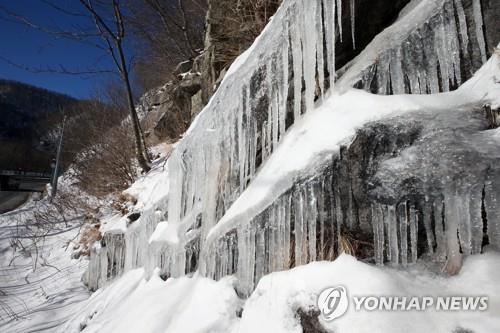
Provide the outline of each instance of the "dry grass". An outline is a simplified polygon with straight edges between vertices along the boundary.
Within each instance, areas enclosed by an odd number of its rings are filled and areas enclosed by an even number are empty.
[[[244,1],[222,0],[216,5],[218,9],[210,11],[209,20],[212,25],[211,37],[215,46],[214,55],[216,71],[220,72],[223,68],[227,68],[234,60],[238,56],[250,46],[267,24],[269,20],[281,4],[281,0],[250,0]]]
[[[127,193],[122,192],[113,200],[112,205],[113,208],[118,211],[123,215],[127,215],[129,212],[129,207],[135,205],[137,202],[137,198]]]
[[[102,239],[102,235],[99,229],[100,225],[98,224],[86,224],[82,231],[80,239],[78,245],[73,249],[78,250],[79,255],[88,256],[90,255],[90,250],[94,243]]]

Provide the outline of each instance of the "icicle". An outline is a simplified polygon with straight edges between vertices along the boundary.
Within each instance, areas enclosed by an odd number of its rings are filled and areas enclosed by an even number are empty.
[[[289,74],[289,47],[290,49],[288,24],[286,21],[284,24],[284,33],[281,59],[282,63],[281,69],[282,71],[282,85],[278,88],[279,94],[279,132],[279,139],[282,138],[286,130],[286,121],[288,100]]]
[[[458,205],[460,219],[458,221],[459,238],[461,247],[462,253],[469,256],[472,252],[472,238],[471,219],[471,215],[469,209],[469,204],[471,199],[470,195],[467,191],[459,196],[459,207]]]
[[[390,67],[390,75],[391,89],[393,94],[404,94],[405,90],[404,75],[401,62],[402,58],[402,53],[401,48],[397,48],[391,56]]]
[[[296,196],[294,201],[295,226],[294,224],[295,230],[295,266],[301,265],[306,263],[304,259],[304,240],[306,236],[305,234],[304,221],[303,198],[301,191],[299,191]]]
[[[410,231],[411,253],[411,261],[412,263],[416,263],[418,256],[418,252],[417,254],[418,248],[417,244],[418,238],[418,214],[414,207],[410,207]]]
[[[317,260],[316,244],[317,236],[317,217],[318,213],[317,206],[317,199],[314,192],[314,185],[309,187],[309,198],[307,211],[308,211],[307,215],[308,223],[308,233],[309,255],[309,261],[313,261]]]
[[[446,257],[446,243],[445,230],[443,222],[443,201],[439,198],[434,200],[433,207],[434,216],[435,224],[436,246],[435,256],[438,261],[444,261]]]
[[[459,209],[460,201],[458,197],[457,190],[452,188],[446,190],[444,197],[445,203],[445,227],[447,251],[447,263],[446,265],[447,269],[452,271],[461,266],[461,257],[458,236],[458,222],[460,218],[459,213]]]
[[[389,248],[391,256],[390,260],[392,263],[397,264],[399,263],[399,255],[398,230],[398,224],[396,218],[395,206],[389,206],[387,209],[387,218],[386,216],[387,221],[389,241]]]
[[[400,233],[401,262],[404,267],[408,264],[408,227],[409,223],[408,219],[406,202],[403,203],[398,206],[399,219]]]
[[[425,201],[423,211],[423,219],[427,242],[427,247],[429,254],[433,255],[434,253],[434,242],[435,242],[432,228],[431,227],[431,207],[429,203]]]
[[[303,45],[304,60],[303,64],[305,88],[305,95],[306,111],[312,110],[314,107],[314,102],[316,87],[316,45],[317,47],[316,38],[316,28],[313,23],[316,15],[316,8],[318,4],[318,0],[310,0],[307,5],[302,1],[303,10],[303,20],[301,32],[301,38]]]
[[[291,43],[293,60],[294,94],[294,121],[297,121],[300,117],[301,113],[302,91],[302,70],[303,66],[302,49],[302,42],[300,36],[300,28],[292,24],[291,31]]]
[[[482,8],[481,4],[481,0],[473,0],[473,10],[474,20],[476,31],[476,36],[479,46],[483,63],[487,63],[486,43],[484,35],[483,24]]]
[[[317,72],[318,82],[320,98],[322,99],[324,94],[325,87],[324,56],[324,50],[323,46],[324,40],[323,21],[320,19],[316,19],[316,58],[317,66],[316,64]],[[320,1],[316,7],[316,17],[321,19],[323,9],[322,5],[322,1]]]
[[[256,259],[255,264],[255,278],[254,283],[257,284],[261,277],[265,275],[266,272],[265,267],[266,269],[265,260],[266,256],[265,235],[265,230],[257,227],[256,232],[256,246],[255,255]]]
[[[246,151],[247,146],[245,140],[246,142],[245,128],[243,124],[243,120],[244,114],[243,112],[239,112],[238,117],[238,148],[239,152],[240,174],[240,191],[242,192],[245,186],[246,166],[246,162],[245,164],[247,149]],[[247,94],[246,96],[247,87],[244,90],[244,102],[246,102]]]
[[[472,248],[472,254],[477,254],[481,253],[482,248],[483,234],[482,205],[482,193],[483,187],[482,185],[472,189],[470,198],[469,207],[471,226],[472,240],[471,238]]]
[[[280,113],[278,101],[278,94],[273,92],[272,97],[271,95],[272,101],[272,110],[270,110],[272,113],[272,144],[273,142],[272,148],[273,152],[277,147],[278,145],[279,135],[279,120],[280,116],[279,113]]]
[[[323,2],[325,10],[324,14],[325,20],[325,33],[326,47],[327,65],[329,76],[329,85],[331,90],[334,86],[335,82],[335,26],[335,6],[333,1],[325,1]]]
[[[283,209],[284,215],[283,213],[284,223],[284,232],[285,236],[283,239],[284,243],[283,244],[283,253],[284,259],[282,263],[283,270],[290,268],[291,250],[291,219],[292,211],[291,213],[292,205],[292,196],[290,195],[284,198]]]
[[[341,253],[340,243],[341,245],[341,233],[343,221],[343,216],[341,199],[339,190],[338,186],[339,185],[335,186],[334,198],[335,204],[335,216],[337,224],[337,243],[338,247],[337,249],[337,253]]]
[[[385,244],[384,229],[383,215],[381,207],[377,204],[372,204],[372,220],[374,236],[375,261],[377,265],[383,265],[384,261],[384,248]]]
[[[457,12],[459,24],[459,29],[462,42],[461,44],[462,46],[462,52],[465,57],[468,53],[469,38],[468,29],[466,18],[464,10],[462,3],[462,0],[454,0],[455,7]]]
[[[336,0],[336,5],[337,19],[338,27],[339,31],[340,41],[343,42],[343,36],[342,27],[343,29],[342,22],[342,0]]]
[[[488,223],[487,228],[487,232],[490,244],[491,244],[497,248],[500,248],[500,207],[499,203],[500,199],[500,181],[497,180],[495,175],[489,174],[487,177],[485,184],[485,193],[484,204]]]
[[[320,228],[319,247],[320,251],[319,251],[317,259],[322,260],[326,259],[324,254],[326,245],[325,242],[326,233],[325,226],[325,218],[324,197],[324,193],[328,190],[324,180],[322,184],[320,191],[317,192],[318,198],[318,213]],[[328,221],[333,224],[332,221]]]
[[[447,20],[445,27],[446,33],[448,37],[447,42],[448,49],[451,56],[452,62],[453,74],[450,78],[456,85],[460,85],[462,80],[461,81],[460,62],[460,53],[461,53],[457,28],[456,21],[454,18],[453,6],[449,12],[445,12],[447,16],[451,17],[451,19]]]
[[[446,92],[450,91],[450,62],[450,58],[449,51],[447,48],[447,43],[446,41],[448,37],[445,30],[444,19],[442,15],[439,16],[440,20],[439,27],[435,31],[435,43],[434,47],[436,50],[438,56],[438,60],[441,76],[442,91]]]
[[[353,49],[356,49],[355,28],[356,27],[355,16],[356,15],[355,10],[356,5],[355,0],[350,0],[351,18],[351,27],[352,37]]]

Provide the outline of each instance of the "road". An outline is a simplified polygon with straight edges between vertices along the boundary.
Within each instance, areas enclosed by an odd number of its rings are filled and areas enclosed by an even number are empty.
[[[2,214],[12,210],[18,207],[24,203],[29,197],[30,193],[28,192],[18,192],[0,191],[0,214]]]

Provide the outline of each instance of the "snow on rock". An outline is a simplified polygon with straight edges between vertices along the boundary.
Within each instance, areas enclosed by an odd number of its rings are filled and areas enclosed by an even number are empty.
[[[341,145],[352,139],[358,129],[367,123],[384,117],[407,114],[422,111],[430,113],[433,119],[442,114],[445,122],[454,118],[445,114],[453,110],[476,110],[486,104],[496,105],[500,97],[500,86],[497,82],[500,72],[500,56],[494,55],[473,78],[456,91],[432,95],[406,95],[384,96],[374,95],[361,91],[351,90],[340,95],[334,94],[316,109],[310,112],[290,129],[278,148],[264,165],[252,182],[209,233],[201,255],[201,271],[208,276],[218,278],[232,272],[226,270],[232,266],[232,231],[237,230],[238,234],[237,271],[243,290],[251,291],[254,283],[268,270],[281,269],[286,268],[288,254],[283,254],[285,258],[277,257],[282,263],[276,267],[259,262],[259,258],[267,263],[274,262],[264,254],[272,248],[276,247],[273,253],[290,250],[290,239],[286,234],[292,229],[290,216],[295,206],[295,215],[304,213],[304,220],[295,221],[295,264],[303,264],[316,259],[315,250],[316,244],[306,239],[316,239],[316,224],[317,216],[322,213],[316,204],[322,197],[314,189],[306,190],[298,205],[294,202],[295,198],[281,199],[279,198],[299,180],[317,174],[338,152]],[[260,219],[253,220],[274,203],[272,210],[264,218],[264,223],[270,226],[269,231],[265,233],[259,226]],[[396,224],[396,211],[393,215],[392,231],[397,233]],[[399,263],[399,253],[393,252],[394,262]],[[394,243],[391,248],[397,252],[398,243]],[[456,243],[450,238],[447,242],[449,246]],[[397,242],[397,238],[391,236],[388,241]],[[298,229],[298,222],[303,223],[302,229]],[[326,184],[324,191],[331,191]],[[297,213],[297,205],[301,211]],[[452,229],[448,227],[450,236]],[[497,240],[493,236],[490,241]],[[389,216],[384,221],[388,223]],[[418,119],[419,115],[412,115]]]
[[[188,332],[192,333],[215,332],[230,332],[237,319],[237,312],[240,308],[240,302],[233,287],[234,279],[229,277],[218,282],[198,276],[191,277],[171,278],[165,281],[160,278],[158,269],[148,280],[144,279],[144,269],[136,269],[128,272],[110,286],[99,290],[88,300],[80,312],[65,325],[59,332],[80,332],[83,328],[85,332],[142,332],[146,333],[163,332]]]

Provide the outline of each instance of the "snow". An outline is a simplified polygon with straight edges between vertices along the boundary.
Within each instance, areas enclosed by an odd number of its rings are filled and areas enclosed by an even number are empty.
[[[117,213],[110,217],[103,220],[103,223],[100,229],[101,233],[122,233],[126,232],[127,228],[127,224],[128,220],[127,217],[121,215],[121,214]]]
[[[85,327],[84,333],[97,332],[180,332],[229,332],[237,319],[236,314],[240,306],[240,302],[233,287],[233,278],[229,277],[218,282],[198,276],[186,277],[164,281],[158,276],[159,272],[155,271],[149,280],[144,280],[144,269],[136,269],[125,274],[113,284],[96,292],[88,301],[79,313],[62,328],[59,332],[80,332],[80,327]]]
[[[172,229],[168,222],[164,221],[159,223],[158,223],[157,227],[156,227],[154,232],[151,236],[149,240],[149,243],[160,242],[167,242],[173,244],[175,244],[179,242],[179,237],[178,239],[177,234],[178,230],[176,229],[172,230]]]
[[[135,198],[137,202],[135,205],[135,209],[140,210],[146,210],[151,209],[151,205],[160,201],[164,198],[169,189],[169,175],[167,171],[165,157],[163,157],[155,161],[150,172],[138,178],[130,188],[124,192]]]
[[[287,271],[270,274],[262,278],[252,296],[246,301],[242,317],[236,331],[240,333],[247,332],[303,332],[295,312],[300,308],[304,310],[317,310],[316,300],[319,293],[327,287],[342,286],[347,288],[349,295],[368,296],[416,296],[420,297],[455,296],[489,296],[489,310],[482,312],[469,312],[461,311],[445,312],[432,309],[421,312],[413,311],[403,312],[365,311],[354,311],[355,304],[351,302],[345,315],[328,323],[320,319],[322,325],[330,332],[342,333],[347,332],[383,332],[387,333],[453,332],[458,328],[465,328],[477,333],[485,333],[497,331],[500,327],[500,298],[497,293],[500,283],[495,274],[500,270],[500,257],[498,253],[488,252],[481,256],[474,256],[467,259],[461,272],[457,277],[445,278],[424,267],[415,267],[411,270],[380,268],[363,263],[348,255],[342,255],[333,262],[316,262]]]
[[[5,332],[49,332],[66,321],[78,308],[80,303],[86,300],[90,296],[88,291],[81,281],[81,277],[88,262],[84,258],[76,259],[71,259],[71,254],[75,245],[81,222],[79,218],[69,219],[67,224],[56,220],[49,230],[39,230],[32,219],[32,213],[36,207],[43,209],[45,198],[40,201],[29,200],[25,205],[13,211],[0,216],[0,331]],[[25,249],[20,248],[12,243],[15,239],[19,240]],[[43,238],[32,238],[34,234],[48,234]],[[66,186],[61,183],[60,190]],[[33,241],[37,242],[36,246]]]
[[[112,284],[94,293],[77,314],[61,328],[60,332],[79,332],[83,327],[85,332],[232,332],[236,333],[253,332],[303,332],[296,313],[300,308],[306,312],[317,310],[316,300],[320,292],[326,288],[340,285],[346,287],[350,296],[404,296],[409,297],[488,296],[489,309],[485,311],[438,311],[432,308],[425,311],[394,312],[355,310],[355,304],[351,301],[345,315],[330,322],[320,321],[327,332],[346,333],[380,332],[391,333],[452,332],[459,328],[469,329],[477,333],[488,333],[496,331],[500,326],[500,297],[497,292],[500,282],[495,275],[500,269],[500,257],[498,253],[486,251],[484,255],[468,257],[460,274],[454,277],[448,278],[434,272],[433,267],[428,267],[422,262],[410,269],[381,268],[364,263],[344,254],[332,262],[315,262],[289,270],[270,274],[262,278],[251,297],[244,302],[239,299],[234,289],[236,282],[234,277],[227,277],[217,282],[198,275],[162,280],[156,270],[149,280],[144,279],[145,273],[143,269],[130,270]],[[241,319],[236,315],[242,311]]]

